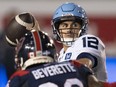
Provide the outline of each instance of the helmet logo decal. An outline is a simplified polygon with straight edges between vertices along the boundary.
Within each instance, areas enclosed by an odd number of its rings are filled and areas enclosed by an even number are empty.
[[[42,51],[38,51],[34,52],[29,52],[28,55],[29,58],[33,58],[37,56],[42,56]]]
[[[42,51],[36,51],[36,56],[41,56],[42,55]]]

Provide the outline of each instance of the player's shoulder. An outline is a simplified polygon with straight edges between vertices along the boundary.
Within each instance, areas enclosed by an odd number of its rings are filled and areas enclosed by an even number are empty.
[[[24,71],[20,70],[18,71],[17,71],[11,76],[6,85],[6,87],[20,87],[20,86],[22,83],[23,82],[26,80],[23,81],[22,79],[19,78],[21,77],[28,74],[28,71],[26,71],[22,70]]]
[[[94,37],[98,39],[101,39],[99,37],[91,34],[86,34],[81,36],[78,38],[89,37]]]
[[[98,41],[104,48],[105,46],[102,40],[97,36],[91,34],[87,34],[85,35],[84,35],[78,38],[80,39],[77,40],[83,40],[81,39],[85,40],[86,39],[90,41],[92,40],[93,41]]]
[[[101,41],[100,37],[90,34],[86,34],[84,35],[79,37],[79,39],[85,38],[86,36],[89,40],[90,37],[90,39],[94,39],[94,38],[102,42],[102,39]]]
[[[18,70],[20,71],[16,71],[10,78],[11,79],[15,77],[18,77],[23,76],[29,73],[29,71],[23,70]]]

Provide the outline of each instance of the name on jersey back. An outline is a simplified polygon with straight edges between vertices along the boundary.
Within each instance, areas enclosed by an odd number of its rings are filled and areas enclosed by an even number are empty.
[[[61,74],[72,72],[76,72],[76,70],[73,65],[72,65],[69,63],[65,63],[61,64],[53,65],[42,68],[37,69],[32,71],[32,73],[35,79],[39,79],[42,78],[56,75]]]

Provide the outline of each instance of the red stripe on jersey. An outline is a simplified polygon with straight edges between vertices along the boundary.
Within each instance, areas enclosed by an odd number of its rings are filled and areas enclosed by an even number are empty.
[[[81,67],[79,66],[83,65],[76,60],[71,60],[71,63],[75,65],[77,67]]]
[[[116,87],[116,82],[108,83],[109,82],[104,82],[103,85],[103,87]]]
[[[38,51],[42,50],[41,47],[41,40],[39,35],[38,32],[34,31],[36,32],[33,32],[33,36],[36,49],[36,51]]]
[[[23,71],[21,70],[16,72],[9,78],[11,79],[17,76],[23,76],[29,73],[29,71]]]

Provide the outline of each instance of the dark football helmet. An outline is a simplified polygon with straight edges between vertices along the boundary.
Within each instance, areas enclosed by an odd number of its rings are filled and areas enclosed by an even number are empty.
[[[60,32],[59,31],[59,27],[60,23],[62,23],[64,21],[75,21],[80,22],[81,26],[81,28],[78,34],[78,37],[77,38],[87,33],[88,18],[87,17],[85,10],[79,5],[77,5],[73,3],[67,3],[69,2],[65,3],[58,7],[53,16],[53,18],[51,24],[53,28],[53,31],[54,37],[57,41],[62,42],[66,45],[67,45],[71,46],[73,42],[74,42],[76,38],[73,37],[73,38],[67,41],[66,42],[64,37],[64,40]]]
[[[26,33],[32,30],[35,30],[33,29],[37,26],[37,22],[35,18],[29,13],[21,13],[23,14],[16,15],[16,16],[12,18],[7,27],[6,32],[6,39],[8,43],[12,46],[16,46],[21,37],[23,37],[25,34]]]
[[[55,61],[55,59],[54,59],[56,56],[56,51],[55,46],[52,39],[50,37],[49,38],[47,34],[41,31],[32,31],[34,32],[30,32],[26,33],[24,37],[20,39],[19,43],[17,45],[16,50],[15,61],[18,68],[20,67],[20,68],[24,69],[32,65],[44,63],[47,63]]]

